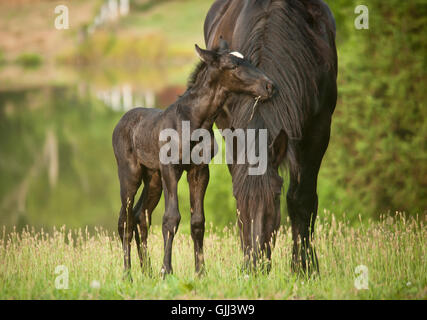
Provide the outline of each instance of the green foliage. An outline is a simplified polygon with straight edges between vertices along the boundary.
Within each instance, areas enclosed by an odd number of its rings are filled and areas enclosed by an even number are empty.
[[[164,54],[167,47],[167,42],[161,34],[146,34],[140,37],[132,36],[126,36],[118,37],[113,33],[100,31],[95,34],[84,42],[79,48],[74,59],[78,59],[79,62],[88,65],[99,64],[133,66],[143,64],[148,64],[154,61],[160,61],[165,58]]]
[[[157,1],[136,1],[132,3],[131,14],[121,19],[118,26],[113,24],[105,25],[87,38],[78,46],[76,51],[68,54],[68,56],[61,58],[62,62],[73,63],[77,62],[89,65],[96,65],[137,66],[141,64],[169,65],[174,64],[189,64],[194,56],[194,43],[203,44],[203,18],[210,6],[209,2],[204,0],[188,1]]]
[[[16,58],[15,62],[20,65],[24,68],[29,69],[35,69],[41,66],[43,62],[43,58],[38,54],[34,53],[22,53]]]
[[[331,6],[337,17],[338,24],[339,76],[339,99],[333,120],[332,139],[323,167],[319,186],[322,204],[335,210],[344,210],[354,215],[360,212],[376,216],[384,212],[399,210],[414,214],[419,213],[425,214],[427,207],[427,138],[426,77],[427,65],[425,55],[427,48],[426,27],[427,5],[426,1],[371,1],[367,3],[370,15],[369,30],[356,30],[353,25],[354,13],[343,20],[339,13],[357,7],[358,1],[334,1]],[[345,35],[345,41],[341,33],[342,29]]]

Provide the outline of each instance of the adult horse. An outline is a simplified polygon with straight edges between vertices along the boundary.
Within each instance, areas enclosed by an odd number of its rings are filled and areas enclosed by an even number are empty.
[[[242,95],[227,100],[224,110],[215,121],[219,128],[268,129],[268,166],[264,175],[248,175],[249,164],[229,164],[233,185],[233,194],[236,199],[242,247],[248,264],[255,266],[261,256],[267,257],[268,270],[270,266],[271,251],[280,222],[280,197],[283,181],[279,174],[279,167],[285,163],[289,169],[290,182],[287,194],[287,206],[292,226],[293,248],[292,269],[307,272],[318,271],[317,255],[310,244],[318,207],[317,178],[322,159],[329,143],[331,120],[337,97],[337,56],[335,44],[335,21],[329,8],[322,0],[216,0],[207,14],[204,27],[205,42],[208,49],[218,47],[221,36],[228,42],[231,48],[244,54],[254,65],[262,70],[275,82],[278,93],[271,100],[258,104],[257,110],[253,110],[253,100]]]

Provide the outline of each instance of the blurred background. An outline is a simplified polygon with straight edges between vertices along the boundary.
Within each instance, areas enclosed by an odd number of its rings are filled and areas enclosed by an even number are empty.
[[[111,144],[112,130],[124,112],[135,106],[165,108],[184,92],[187,78],[198,60],[193,51],[195,42],[204,47],[203,22],[212,0],[92,0],[0,0],[0,225],[22,227],[28,224],[37,228],[101,226],[109,230],[116,230],[120,201],[116,165]],[[337,45],[339,53],[339,98],[333,122],[331,142],[320,172],[318,188],[320,216],[326,210],[357,223],[377,219],[380,215],[403,211],[409,215],[425,215],[427,208],[427,112],[426,103],[427,1],[368,0],[363,3],[369,7],[369,30],[357,30],[354,26],[356,1],[350,0],[327,1],[335,16],[337,24]],[[206,221],[220,227],[235,221],[235,203],[232,195],[231,178],[225,165],[211,165],[211,178],[205,202]],[[182,218],[180,230],[189,231],[189,198],[186,178],[182,177],[179,187],[180,207]],[[60,14],[54,12],[57,5],[67,5],[69,12],[69,29],[57,30],[54,21]],[[164,206],[162,199],[153,215],[153,223],[160,224]],[[282,197],[283,223],[287,223],[286,203]]]

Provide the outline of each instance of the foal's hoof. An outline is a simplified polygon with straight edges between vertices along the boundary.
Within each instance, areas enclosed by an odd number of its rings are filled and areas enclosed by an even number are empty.
[[[143,275],[151,278],[152,276],[153,278],[153,269],[150,262],[146,262],[146,263],[141,264],[141,270]]]
[[[143,268],[142,271],[143,276],[145,276],[151,278],[153,277],[153,270],[150,266],[149,268]]]
[[[130,281],[128,282],[133,283],[133,279],[130,272],[129,271],[125,271],[122,278],[124,282],[125,281]]]

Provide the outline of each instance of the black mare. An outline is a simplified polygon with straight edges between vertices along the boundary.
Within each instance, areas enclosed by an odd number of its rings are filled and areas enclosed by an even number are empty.
[[[268,74],[276,84],[277,94],[271,99],[260,104],[253,117],[249,118],[252,102],[246,96],[232,96],[226,102],[216,121],[218,128],[268,129],[269,159],[266,174],[259,176],[248,176],[248,164],[242,165],[233,164],[229,167],[233,183],[233,191],[237,204],[239,225],[241,229],[241,241],[248,266],[255,266],[260,257],[266,257],[267,267],[270,268],[271,251],[280,222],[280,195],[283,181],[279,174],[279,167],[285,163],[289,169],[290,183],[286,198],[288,211],[291,221],[293,241],[292,270],[305,272],[318,271],[317,255],[311,245],[311,240],[318,208],[317,179],[322,159],[329,143],[331,122],[337,99],[337,57],[335,43],[335,21],[329,8],[322,0],[216,0],[207,15],[204,27],[205,42],[208,49],[217,46],[221,36],[227,41],[232,49],[241,52],[256,66]]]

